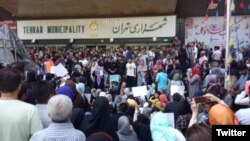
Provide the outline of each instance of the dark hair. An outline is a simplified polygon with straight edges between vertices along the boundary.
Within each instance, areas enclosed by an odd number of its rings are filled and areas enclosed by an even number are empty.
[[[230,65],[231,70],[232,68],[237,69],[238,65],[237,61],[236,60],[232,60],[231,64]]]
[[[209,84],[206,90],[205,89],[205,93],[210,93],[220,98],[221,98],[222,94],[221,96],[221,86],[218,84]]]
[[[16,62],[11,64],[10,64],[9,68],[16,69],[20,74],[22,78],[23,80],[25,76],[24,75],[25,67],[25,63],[21,62]]]
[[[53,92],[53,85],[46,81],[38,81],[34,83],[32,89],[32,94],[34,94],[34,96],[38,103],[47,103],[47,102],[50,97],[50,96]]]
[[[22,82],[21,85],[21,89],[18,95],[18,98],[19,100],[22,99],[23,96],[27,95],[27,85],[26,87],[25,83]]]
[[[85,86],[85,93],[91,93],[91,88],[89,86]]]
[[[150,123],[150,121],[148,117],[147,117],[143,114],[139,114],[138,116],[138,120],[136,121],[140,121],[138,122],[149,125]]]
[[[117,108],[119,112],[124,113],[124,114],[127,113],[128,107],[127,103],[121,103],[117,106],[119,107]]]
[[[248,69],[245,63],[240,63],[238,66],[238,70],[240,71],[244,70],[248,70]]]
[[[56,76],[54,74],[48,73],[46,75],[46,80],[50,81]]]
[[[221,48],[219,46],[215,46],[214,48],[215,50],[219,50]]]
[[[189,128],[187,129],[186,140],[189,141],[200,141],[202,137],[202,139],[204,141],[211,141],[212,139],[212,131],[211,127],[210,127],[207,125],[203,123],[199,124],[195,124]]]
[[[0,69],[3,69],[4,67],[2,63],[0,63]]]
[[[86,138],[86,141],[113,141],[113,137],[107,133],[105,132],[97,132],[92,134]]]
[[[29,71],[27,74],[27,81],[29,82],[33,82],[37,80],[37,75],[35,71]]]
[[[178,93],[174,93],[173,96],[173,101],[178,102],[182,101],[181,100],[181,95]]]
[[[160,91],[156,91],[157,94],[160,95],[161,95],[161,92]]]
[[[13,92],[17,89],[21,82],[22,78],[22,77],[19,71],[15,69],[11,68],[6,68],[1,70],[0,71],[0,92],[6,93],[7,92]]]
[[[24,73],[25,67],[25,63],[21,62],[14,62],[16,63],[12,63],[10,66],[10,68],[14,68],[18,70],[19,72]]]

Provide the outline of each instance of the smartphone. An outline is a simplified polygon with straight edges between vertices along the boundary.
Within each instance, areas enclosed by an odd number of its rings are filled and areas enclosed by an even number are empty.
[[[209,103],[210,101],[207,97],[201,96],[197,97],[194,98],[194,99],[196,103]]]

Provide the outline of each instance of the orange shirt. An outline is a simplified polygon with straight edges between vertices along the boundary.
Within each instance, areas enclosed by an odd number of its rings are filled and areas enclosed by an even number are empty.
[[[50,73],[51,71],[51,67],[55,65],[54,64],[53,61],[49,60],[45,62],[44,61],[45,67],[45,69],[46,73]]]

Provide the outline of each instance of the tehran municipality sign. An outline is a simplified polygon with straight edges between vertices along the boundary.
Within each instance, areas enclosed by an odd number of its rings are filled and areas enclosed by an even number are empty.
[[[175,36],[176,32],[176,16],[159,16],[155,17],[144,17],[122,18],[88,19],[75,19],[53,20],[29,20],[17,21],[17,31],[19,38],[26,40],[39,39],[87,39],[110,38],[131,38],[164,37],[171,37]]]

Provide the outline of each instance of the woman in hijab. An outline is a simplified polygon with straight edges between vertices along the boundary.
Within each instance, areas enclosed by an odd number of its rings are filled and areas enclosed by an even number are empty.
[[[78,83],[76,86],[76,88],[77,92],[81,95],[83,102],[82,108],[83,107],[85,111],[90,111],[91,109],[90,102],[91,98],[91,94],[90,97],[89,102],[86,96],[85,95],[85,87],[84,83]]]
[[[100,132],[93,134],[88,137],[87,137],[86,141],[113,141],[112,137],[104,132]]]
[[[182,134],[182,133],[173,127],[172,126],[170,122],[170,121],[167,120],[166,115],[163,114],[165,113],[160,112],[153,114],[152,119],[150,125],[151,132],[153,141],[186,141],[185,137]]]
[[[150,130],[150,127],[149,123],[150,125],[149,114],[150,116],[151,108],[146,114],[144,110],[143,113],[144,114],[140,114],[138,115],[139,110],[136,107],[134,114],[133,120],[134,122],[133,126],[135,131],[137,134],[139,140],[142,141],[152,141],[152,138]]]
[[[192,75],[192,69],[190,68],[188,68],[186,74],[186,76],[185,76],[183,81],[185,86],[185,91],[188,91],[189,80],[191,79]]]
[[[197,67],[193,67],[192,72],[192,77],[188,79],[188,85],[189,83],[188,87],[189,97],[191,99],[193,98],[195,93],[201,89],[201,72],[199,68]]]
[[[61,86],[63,87],[59,87],[57,90],[56,94],[60,94],[68,96],[72,101],[72,102],[75,100],[75,96],[72,89],[70,88],[72,87],[66,86]]]
[[[160,60],[157,60],[155,65],[153,67],[153,81],[155,81],[156,75],[158,72],[158,71],[163,69],[163,61],[159,59]]]
[[[84,111],[85,109],[78,108],[74,107],[72,111],[71,121],[76,129],[80,129],[80,126],[83,120],[85,112]],[[61,86],[63,87],[59,87],[57,90],[56,94],[60,94],[68,96],[71,100],[73,103],[75,95],[74,94],[73,89],[72,91],[71,87],[67,86]]]
[[[203,82],[202,87],[204,91],[208,88],[210,84],[220,84],[220,82],[219,77],[215,74],[210,74],[206,76]]]
[[[140,61],[139,59],[139,64],[137,70],[137,85],[139,86],[146,85],[146,79],[147,67],[143,59],[141,59]]]
[[[110,114],[109,111],[109,103],[106,97],[97,97],[93,104],[92,115],[86,116],[82,125],[81,124],[81,129],[85,134],[87,137],[91,135],[92,134],[100,132],[104,132],[109,135],[112,136],[113,140],[113,141],[117,141],[119,140],[114,130],[115,128],[112,127],[113,123],[111,120]]]
[[[137,136],[135,132],[130,128],[130,125],[128,117],[124,116],[121,116],[118,121],[118,129],[117,134],[119,138],[119,141],[137,141]]]
[[[237,118],[234,113],[230,108],[225,105],[221,104],[217,104],[213,106],[212,106],[209,111],[208,114],[209,118],[209,122],[211,126],[214,125],[239,125],[238,119]]]
[[[159,101],[160,99],[162,109],[166,109],[165,108],[168,102],[167,96],[165,94],[161,94],[159,97]]]
[[[94,70],[95,82],[95,87],[96,89],[100,89],[104,90],[105,87],[104,82],[104,65],[103,60],[100,60],[100,62],[98,62],[98,67],[97,65],[95,72]]]
[[[74,94],[74,102],[73,100],[74,107],[83,108],[84,108],[84,105],[85,101],[84,100],[78,92],[76,88],[76,85],[74,81],[70,79],[69,79],[67,80],[66,81],[65,86],[69,86],[72,90]]]

